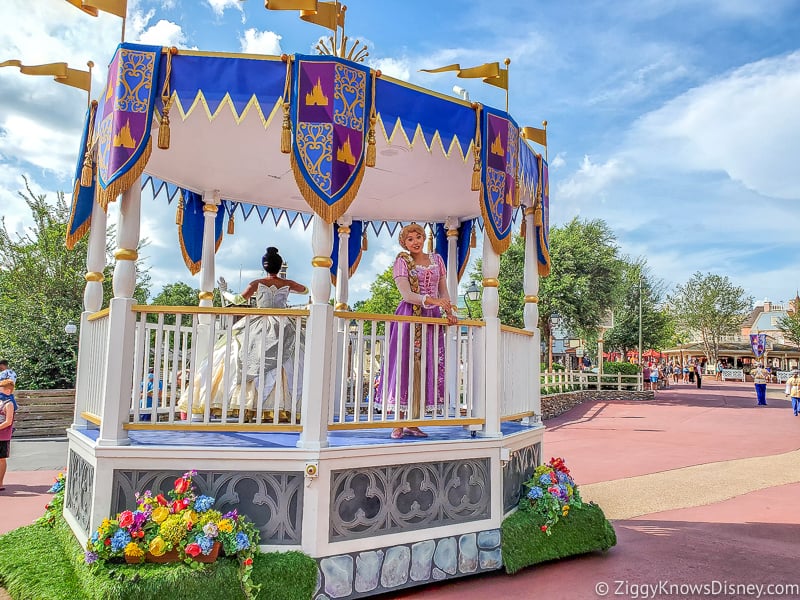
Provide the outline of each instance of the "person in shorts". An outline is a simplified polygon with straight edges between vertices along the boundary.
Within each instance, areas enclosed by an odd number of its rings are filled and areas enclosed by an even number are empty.
[[[4,479],[7,468],[7,459],[10,453],[10,442],[13,429],[13,425],[15,412],[15,402],[13,397],[14,383],[11,379],[0,380],[0,491],[5,490],[4,483]]]

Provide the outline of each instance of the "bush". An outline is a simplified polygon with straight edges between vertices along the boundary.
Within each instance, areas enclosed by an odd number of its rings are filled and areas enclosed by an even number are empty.
[[[501,547],[503,564],[507,573],[512,574],[528,566],[547,561],[600,550],[604,551],[616,545],[616,536],[612,526],[600,508],[591,502],[570,510],[569,518],[559,520],[550,530],[550,535],[540,529],[545,521],[533,511],[517,511],[504,520],[501,527],[502,535]]]

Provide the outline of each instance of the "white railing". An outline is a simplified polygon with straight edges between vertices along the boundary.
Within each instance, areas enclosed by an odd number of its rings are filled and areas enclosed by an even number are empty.
[[[791,375],[792,371],[777,371],[775,374],[777,383],[784,383],[788,380]]]
[[[739,380],[743,382],[745,381],[745,374],[743,369],[722,369],[722,380],[724,381],[734,379]]]
[[[336,367],[329,418],[329,429],[345,429],[423,425],[467,424],[481,421],[475,417],[477,404],[484,401],[477,382],[482,375],[483,361],[483,346],[482,323],[471,321],[449,327],[444,319],[421,318],[336,311],[334,322],[336,346]],[[421,359],[415,362],[415,347]]]
[[[103,415],[104,390],[105,376],[108,354],[108,331],[109,319],[108,310],[104,310],[87,317],[81,329],[80,356],[76,381],[75,412],[76,418],[83,418],[93,422],[99,423]]]
[[[304,342],[307,311],[287,309],[164,307],[139,305],[133,308],[137,312],[133,380],[130,420],[133,424],[220,424],[231,423],[299,429],[304,353]],[[175,324],[165,323],[169,316]]]
[[[500,400],[501,417],[526,417],[541,413],[540,404],[534,394],[535,388],[534,371],[531,367],[536,359],[533,333],[525,330],[502,326],[501,330],[500,353],[501,357]]]
[[[589,371],[552,371],[541,373],[541,392],[542,396],[581,390],[632,391],[643,390],[641,373],[632,375],[603,373],[602,375]]]

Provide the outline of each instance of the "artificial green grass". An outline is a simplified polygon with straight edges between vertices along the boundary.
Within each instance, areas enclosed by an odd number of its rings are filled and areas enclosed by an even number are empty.
[[[616,544],[616,536],[613,528],[598,505],[591,503],[576,507],[572,507],[567,518],[560,519],[552,528],[549,536],[540,529],[541,523],[536,523],[534,512],[518,510],[504,520],[501,527],[502,535],[502,560],[507,573],[514,573],[525,567],[538,563],[599,550],[606,550]]]
[[[14,600],[138,600],[144,598],[169,598],[173,600],[186,600],[212,597],[216,600],[244,600],[245,596],[240,584],[237,561],[223,558],[198,571],[182,563],[166,565],[148,564],[135,565],[119,564],[88,566],[84,563],[82,549],[64,520],[59,518],[53,528],[36,524],[20,528],[0,537],[0,580]],[[317,582],[316,560],[300,552],[258,554],[254,557],[252,582],[262,586],[256,598],[274,600],[310,600]]]

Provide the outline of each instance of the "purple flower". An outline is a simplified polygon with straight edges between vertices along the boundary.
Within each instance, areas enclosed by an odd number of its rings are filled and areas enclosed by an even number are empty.
[[[89,551],[85,551],[85,563],[87,564],[91,564],[97,561],[99,557],[97,553]]]
[[[235,509],[223,515],[223,519],[229,519],[234,520],[234,521],[238,519],[238,513],[237,509]]]
[[[133,512],[134,524],[134,529],[140,529],[144,525],[148,518],[148,513],[144,511],[137,510]]]

